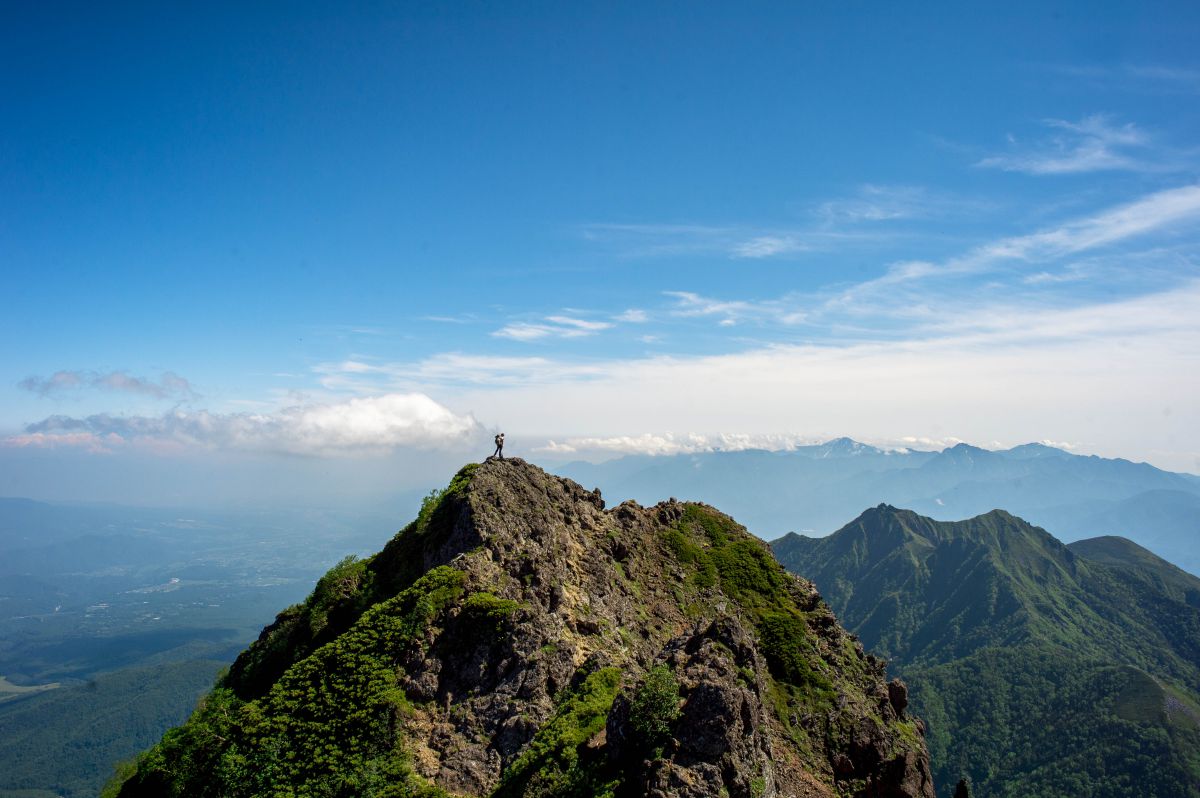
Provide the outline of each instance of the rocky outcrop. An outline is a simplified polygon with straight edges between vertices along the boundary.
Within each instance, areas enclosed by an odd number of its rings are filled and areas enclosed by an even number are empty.
[[[769,715],[763,702],[767,686],[759,679],[765,668],[750,635],[734,615],[697,624],[691,631],[672,639],[654,661],[667,666],[679,686],[680,706],[673,737],[660,753],[641,749],[630,723],[630,695],[620,695],[608,717],[606,733],[611,758],[625,764],[630,783],[647,796],[693,798],[724,794],[737,798],[776,793]]]
[[[391,786],[378,795],[579,795],[750,798],[853,795],[933,798],[922,725],[906,715],[907,691],[840,626],[811,584],[782,570],[763,543],[710,506],[670,501],[648,508],[629,502],[607,511],[599,494],[515,458],[469,467],[377,556],[322,584],[305,605],[287,611],[239,660],[218,692],[232,706],[226,723],[197,711],[191,737],[208,741],[206,773],[232,772],[244,763],[298,794],[376,794],[361,786],[376,777]],[[172,757],[199,761],[195,751],[172,748],[188,727],[144,758],[121,795],[171,794],[258,794],[242,780],[239,792],[216,776],[180,776]],[[222,722],[219,733],[197,725]]]

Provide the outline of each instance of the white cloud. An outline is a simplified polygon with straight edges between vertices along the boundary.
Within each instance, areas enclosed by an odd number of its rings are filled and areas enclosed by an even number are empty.
[[[508,324],[492,333],[492,336],[521,341],[531,341],[549,337],[566,338],[574,338],[588,336],[612,328],[612,323],[608,322],[587,320],[563,315],[547,316],[542,323],[515,322]]]
[[[772,345],[729,354],[685,357],[657,356],[589,363],[584,378],[572,363],[540,364],[527,381],[511,372],[506,387],[466,388],[456,399],[460,406],[487,407],[489,417],[528,434],[559,429],[571,432],[554,440],[579,448],[583,438],[614,439],[603,445],[641,451],[690,445],[686,440],[613,436],[611,432],[631,428],[667,430],[740,429],[753,436],[781,431],[846,430],[862,441],[894,441],[898,429],[909,430],[913,439],[1023,442],[1044,439],[1084,442],[1096,453],[1132,456],[1153,450],[1194,451],[1200,448],[1200,429],[1194,423],[1200,391],[1200,281],[1191,281],[1174,289],[1131,299],[1072,308],[977,307],[960,316],[950,315],[921,338],[833,345]],[[1157,463],[1179,465],[1159,455]]]
[[[696,453],[714,451],[742,451],[749,450],[788,451],[817,442],[813,437],[790,434],[762,434],[728,433],[706,434],[692,432],[679,434],[668,432],[600,437],[571,437],[560,442],[552,439],[537,450],[548,453],[565,454],[584,452],[600,452],[659,456]]]
[[[705,297],[693,292],[683,291],[667,291],[663,294],[676,300],[676,304],[671,312],[673,316],[686,317],[723,316],[725,320],[733,320],[744,315],[756,315],[761,312],[759,307],[752,303],[743,301],[731,301],[719,300]]]
[[[1067,174],[1109,170],[1138,170],[1158,168],[1130,151],[1144,149],[1150,142],[1148,135],[1131,123],[1115,125],[1107,115],[1098,114],[1086,117],[1078,122],[1059,120],[1046,120],[1046,126],[1059,132],[1047,140],[1043,140],[1022,151],[1016,137],[1009,134],[1009,141],[1018,151],[986,157],[977,162],[977,166],[1042,175]]]
[[[351,360],[347,360],[341,364],[341,368],[344,372],[358,374],[371,373],[377,370],[377,367],[366,363]]]
[[[1034,233],[1004,238],[978,246],[961,256],[938,263],[923,261],[909,261],[893,264],[883,276],[857,284],[831,298],[827,304],[845,309],[858,302],[873,313],[880,310],[879,302],[910,302],[912,298],[896,293],[898,285],[928,278],[976,275],[1006,266],[1044,263],[1061,258],[1122,243],[1135,238],[1200,220],[1200,185],[1189,185],[1161,191]],[[1030,282],[1050,282],[1050,277],[1041,277]]]
[[[416,362],[390,362],[375,366],[369,375],[347,372],[345,363],[322,363],[313,368],[323,387],[330,391],[353,392],[363,395],[377,395],[385,391],[414,390],[419,386],[437,385],[442,386],[468,385],[499,386],[571,379],[588,379],[601,373],[596,366],[585,363],[572,363],[540,357],[515,357],[446,352],[433,355]]]
[[[25,432],[2,440],[9,447],[75,446],[92,449],[110,449],[129,444],[156,448],[193,448],[238,450],[312,456],[381,453],[402,447],[435,448],[458,445],[478,434],[481,428],[472,416],[457,414],[422,393],[408,393],[356,398],[334,403],[289,406],[273,412],[213,413],[206,411],[175,411],[155,417],[100,414],[81,418],[54,416],[26,427]]]
[[[557,315],[547,317],[547,321],[557,325],[566,330],[568,334],[574,333],[580,335],[584,335],[608,329],[614,325],[607,322],[585,320],[566,316]]]
[[[592,225],[585,229],[584,237],[593,243],[610,246],[624,257],[657,257],[709,255],[737,259],[758,259],[775,257],[826,248],[835,244],[843,247],[856,240],[874,240],[874,234],[859,232],[840,232],[809,223],[805,225],[754,226],[746,225],[664,225],[660,224]]]
[[[649,316],[646,311],[639,309],[628,309],[614,318],[618,321],[628,323],[644,323],[649,321]]]
[[[825,201],[816,206],[815,214],[826,226],[841,225],[856,225],[906,219],[955,216],[979,211],[984,205],[977,200],[943,192],[937,192],[917,186],[864,184],[849,196]]]
[[[853,316],[878,322],[905,318],[911,321],[942,316],[955,309],[963,310],[973,302],[970,295],[979,286],[972,286],[957,306],[929,305],[935,295],[902,287],[938,278],[963,278],[994,271],[1036,265],[1039,271],[1016,278],[1020,284],[1033,287],[1075,282],[1085,278],[1082,268],[1073,262],[1054,272],[1047,268],[1056,260],[1114,246],[1148,235],[1200,221],[1200,184],[1167,189],[1032,233],[1012,236],[981,244],[963,254],[941,262],[910,260],[893,263],[882,276],[850,286],[826,297],[791,295],[760,301],[731,300],[708,297],[689,291],[669,291],[664,294],[676,301],[670,312],[675,317],[718,317],[718,324],[727,326],[750,319],[788,326],[843,323]]]
[[[731,249],[730,253],[733,257],[750,259],[765,258],[804,250],[808,248],[797,237],[788,235],[762,235],[734,244]]]
[[[1114,243],[1155,231],[1186,221],[1200,218],[1200,185],[1189,185],[1161,191],[1042,232],[1002,240],[992,245],[976,250],[975,257],[982,259],[1016,258],[1031,259],[1068,255]]]
[[[545,325],[520,322],[508,324],[492,333],[493,337],[498,337],[521,341],[530,341],[548,337],[554,334],[555,328]]]

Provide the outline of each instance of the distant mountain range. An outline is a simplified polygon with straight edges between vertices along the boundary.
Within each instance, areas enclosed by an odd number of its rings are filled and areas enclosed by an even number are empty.
[[[867,507],[883,503],[910,508],[937,520],[958,520],[1001,508],[1043,527],[1065,542],[1104,534],[1125,536],[1191,573],[1200,573],[1200,476],[1163,471],[1144,463],[1077,455],[1035,442],[999,452],[962,444],[938,452],[881,450],[844,437],[829,442],[784,452],[746,451],[667,456],[627,456],[600,464],[572,463],[557,470],[584,484],[597,486],[612,500],[631,498],[647,504],[665,496],[700,497],[726,508],[763,538],[773,538],[790,531],[820,536],[843,526]]]
[[[911,511],[880,504],[824,539],[791,534],[771,543],[776,556],[790,570],[813,580],[843,623],[871,650],[888,657],[909,683],[916,711],[927,720],[935,780],[942,795],[962,776],[973,780],[976,794],[992,796],[1200,796],[1200,580],[1125,538],[1103,537],[1067,544],[1005,511],[993,511],[961,522],[939,522]]]

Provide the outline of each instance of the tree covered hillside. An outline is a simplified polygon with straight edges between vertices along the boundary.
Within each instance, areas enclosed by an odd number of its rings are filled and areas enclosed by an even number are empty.
[[[961,522],[941,522],[881,504],[826,539],[789,535],[771,544],[778,558],[792,571],[812,578],[841,619],[870,649],[887,656],[912,685],[914,706],[927,717],[935,777],[943,792],[961,776],[971,777],[980,794],[1010,796],[1107,795],[1200,795],[1200,737],[1197,733],[1200,657],[1200,581],[1126,540],[1081,541],[1068,547],[1040,529],[1000,510]]]

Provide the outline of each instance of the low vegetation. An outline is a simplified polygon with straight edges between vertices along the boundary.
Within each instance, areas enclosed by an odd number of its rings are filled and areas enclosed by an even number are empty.
[[[589,674],[578,687],[562,696],[553,717],[542,726],[526,749],[504,772],[492,798],[547,798],[554,795],[569,798],[610,798],[619,783],[619,776],[610,772],[605,763],[593,754],[590,758],[584,744],[604,729],[606,718],[618,693],[621,681],[620,669],[609,667]]]

